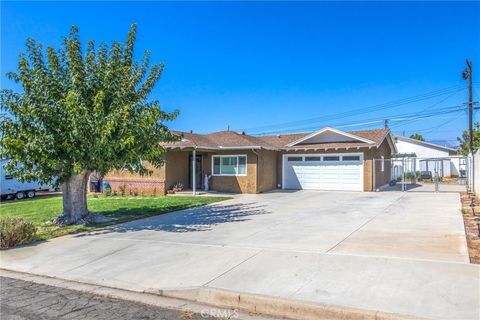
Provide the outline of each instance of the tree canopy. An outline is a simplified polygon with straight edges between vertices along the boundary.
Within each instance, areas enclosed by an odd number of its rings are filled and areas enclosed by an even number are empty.
[[[468,130],[464,130],[466,131],[463,131],[462,136],[457,138],[460,144],[460,153],[465,156],[466,156],[470,153],[469,146],[469,134]],[[479,149],[480,147],[480,123],[476,122],[473,127],[473,147],[474,151]]]
[[[415,133],[409,136],[411,137],[408,138],[414,139],[420,141],[425,141],[424,137],[420,134],[419,133]]]
[[[65,38],[59,51],[47,46],[45,55],[41,45],[31,38],[27,40],[25,53],[20,54],[17,73],[9,72],[8,77],[21,85],[24,91],[1,90],[1,105],[6,114],[2,120],[2,158],[7,157],[11,159],[7,166],[14,175],[22,179],[47,182],[57,176],[59,184],[85,169],[98,171],[103,174],[113,169],[126,169],[143,173],[148,173],[141,160],[147,160],[158,167],[162,164],[164,150],[158,143],[175,139],[164,122],[176,118],[177,112],[169,113],[162,111],[157,100],[147,101],[147,97],[160,77],[164,64],[154,64],[150,67],[150,52],[146,51],[140,63],[133,61],[137,25],[133,24],[129,30],[125,46],[114,40],[110,47],[103,43],[96,50],[94,41],[89,41],[83,54],[77,27],[72,26],[69,36]]]
[[[49,183],[54,176],[59,184],[64,184],[64,214],[68,203],[68,194],[81,193],[85,186],[77,187],[86,183],[85,177],[94,170],[103,175],[113,169],[124,169],[145,174],[150,173],[143,163],[143,159],[158,167],[163,164],[165,151],[159,142],[176,140],[177,136],[171,133],[165,123],[174,119],[179,111],[169,112],[162,111],[158,100],[148,100],[149,95],[162,74],[164,63],[150,65],[150,52],[146,51],[139,62],[134,60],[134,48],[137,26],[133,24],[128,33],[125,44],[115,41],[109,46],[103,43],[96,48],[94,41],[89,41],[83,51],[77,27],[73,26],[58,51],[49,46],[45,49],[31,37],[26,44],[26,52],[19,55],[18,71],[7,74],[10,79],[21,85],[23,91],[1,90],[0,98],[2,108],[1,137],[1,157],[10,159],[5,168],[21,180],[37,180]],[[82,215],[86,212],[86,200]]]

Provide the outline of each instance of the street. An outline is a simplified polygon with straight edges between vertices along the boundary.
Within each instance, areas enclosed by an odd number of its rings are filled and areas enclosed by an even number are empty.
[[[1,298],[0,317],[4,320],[14,320],[85,319],[93,319],[97,320],[106,319],[132,319],[181,320],[197,320],[210,318],[198,314],[150,306],[132,302],[102,297],[87,293],[50,286],[0,276],[1,288]]]

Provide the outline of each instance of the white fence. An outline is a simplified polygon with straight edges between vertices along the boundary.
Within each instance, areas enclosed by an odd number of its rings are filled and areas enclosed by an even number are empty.
[[[473,176],[473,191],[476,193],[477,197],[480,197],[480,150],[477,150],[474,155],[473,160],[472,176]]]

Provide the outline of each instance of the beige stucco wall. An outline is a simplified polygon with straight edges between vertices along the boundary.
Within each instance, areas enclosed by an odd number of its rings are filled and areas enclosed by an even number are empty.
[[[189,180],[189,152],[172,151],[168,150],[166,155],[165,178],[165,185],[168,190],[172,188],[175,183],[179,182],[184,185],[184,188],[188,188]]]
[[[277,175],[278,167],[277,169],[278,162],[277,151],[265,150],[263,149],[258,151],[259,156],[258,167],[258,187],[257,192],[263,192],[275,189],[277,188]]]
[[[224,151],[216,152],[217,155],[236,155],[243,154],[247,155],[247,176],[212,176],[210,183],[210,188],[217,191],[239,193],[257,193],[257,155],[251,151]],[[209,168],[205,168],[208,174],[211,174],[211,162],[212,154],[208,154],[208,158],[206,162]]]
[[[375,189],[380,187],[386,184],[388,184],[391,179],[391,161],[388,160],[391,159],[391,150],[389,145],[386,140],[378,149],[372,149],[372,155],[375,160]],[[384,156],[385,159],[384,164],[384,170],[382,173],[381,168],[381,156]],[[368,190],[372,192],[372,189]],[[373,180],[372,183],[373,185]]]

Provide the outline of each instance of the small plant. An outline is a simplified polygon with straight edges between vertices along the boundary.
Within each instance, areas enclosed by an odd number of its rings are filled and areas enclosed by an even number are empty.
[[[36,233],[36,229],[34,225],[28,220],[22,218],[10,217],[0,218],[0,248],[5,249],[21,244],[32,241],[34,238]]]
[[[119,191],[121,196],[125,196],[126,192],[124,191],[126,191],[126,187],[124,184],[123,186],[119,186]]]
[[[182,191],[184,187],[182,183],[181,182],[177,182],[173,187],[174,188],[172,188],[174,192],[178,192]]]

